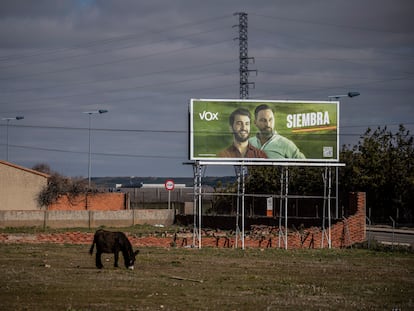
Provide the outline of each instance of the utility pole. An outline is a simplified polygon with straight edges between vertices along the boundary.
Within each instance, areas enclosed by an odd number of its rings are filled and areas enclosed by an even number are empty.
[[[248,18],[247,13],[242,12],[233,14],[239,16],[239,26],[238,24],[239,32],[239,37],[234,39],[239,41],[239,56],[240,64],[239,68],[240,76],[240,99],[249,99],[249,85],[252,85],[254,89],[254,82],[248,82],[249,72],[253,71],[257,74],[257,70],[248,70],[249,60],[252,60],[254,64],[254,58],[248,56]]]
[[[254,85],[254,83],[248,81],[249,73],[251,71],[255,71],[257,76],[257,70],[249,70],[248,66],[250,58],[254,63],[254,58],[248,57],[248,20],[247,13],[242,12],[233,14],[239,16],[239,37],[234,39],[239,41],[239,59],[240,63],[239,67],[240,79],[240,99],[249,99],[249,85]],[[237,177],[238,188],[237,197],[236,231],[235,243],[235,247],[238,248],[238,237],[241,235],[242,249],[245,249],[244,237],[245,237],[244,227],[245,213],[245,182],[246,168],[243,161],[240,166],[241,167],[235,166]],[[241,208],[242,230],[240,233],[239,220],[239,215]]]
[[[17,116],[15,117],[6,117],[1,119],[2,121],[6,121],[7,122],[6,125],[6,161],[9,161],[9,122],[12,120],[21,120],[25,118],[22,116]]]

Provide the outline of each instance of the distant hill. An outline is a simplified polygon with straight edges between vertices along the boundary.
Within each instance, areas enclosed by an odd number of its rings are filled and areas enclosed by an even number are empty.
[[[188,187],[192,187],[194,183],[194,179],[191,177],[132,177],[95,177],[90,180],[99,188],[115,188],[115,184],[122,184],[122,187],[126,188],[129,187],[140,187],[144,184],[164,184],[167,179],[172,179],[177,184],[184,184]],[[205,177],[201,180],[203,185],[208,185],[213,187],[220,183],[223,185],[236,182],[236,177],[232,176],[225,176],[223,177]]]

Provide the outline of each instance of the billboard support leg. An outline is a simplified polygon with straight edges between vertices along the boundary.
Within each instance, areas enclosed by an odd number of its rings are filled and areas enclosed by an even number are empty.
[[[198,177],[199,175],[198,196],[198,215],[199,219],[198,224],[199,224],[198,229],[198,237],[199,249],[201,249],[202,245],[202,234],[201,230],[202,226],[202,168],[203,167],[199,166]]]
[[[331,234],[331,197],[332,173],[332,169],[333,168],[329,167],[328,176],[328,245],[330,249],[332,247]]]
[[[235,166],[235,170],[237,178],[237,193],[236,216],[236,225],[235,244],[235,248],[238,248],[238,242],[240,238],[242,245],[242,249],[245,249],[244,237],[245,235],[245,178],[246,168],[243,162],[240,167]],[[240,220],[240,208],[241,210],[241,232],[239,227]]]
[[[202,167],[198,161],[197,161],[193,167],[194,174],[193,201],[194,228],[193,229],[193,247],[196,247],[196,243],[198,242],[198,248],[201,249],[201,220],[202,208],[201,203],[202,205],[201,177],[202,179],[201,173]],[[198,219],[196,218],[198,214]]]
[[[285,248],[287,251],[288,247],[288,193],[289,175],[289,167],[286,167],[285,182]]]
[[[322,229],[321,244],[321,248],[325,247],[324,246],[324,241],[326,232],[325,229],[325,224],[326,206],[326,187],[327,181],[326,183],[327,175],[327,167],[325,167],[325,169],[322,175],[322,177],[324,185],[324,197],[323,201],[322,218]]]
[[[193,247],[195,247],[197,234],[197,188],[197,168],[199,164],[198,161],[193,165],[193,244],[192,242]]]
[[[280,205],[279,216],[279,243],[278,247],[281,248],[281,241],[283,238],[284,248],[288,250],[288,211],[288,193],[289,175],[289,171],[288,166],[284,167],[286,168],[282,167],[281,176],[280,180],[281,184]],[[284,231],[283,233],[282,226],[282,218],[284,218]],[[283,210],[283,201],[284,203],[284,213]]]
[[[331,248],[332,244],[331,239],[331,194],[332,176],[332,172],[331,167],[326,166],[323,174],[324,188],[324,196],[323,207],[322,218],[323,216],[322,223],[322,227],[321,248],[325,247],[324,246],[324,239],[326,238],[328,244],[328,248]],[[326,217],[328,220],[328,232],[326,229]]]
[[[240,191],[241,177],[240,179],[241,174],[241,170],[238,166],[234,166],[235,170],[237,179],[237,190],[236,209],[236,220],[235,239],[235,248],[238,248],[238,242],[240,234],[239,222],[240,208]]]
[[[281,241],[283,233],[281,228],[282,226],[283,206],[283,201],[284,195],[283,197],[284,191],[284,168],[282,165],[281,169],[280,182],[281,187],[280,189],[279,208],[279,215],[278,242],[278,248],[281,248]]]
[[[242,167],[241,165],[242,177],[242,248],[244,251],[245,247],[245,174],[246,168],[243,163]]]
[[[335,216],[337,220],[339,217],[339,167],[335,167],[335,183],[336,181],[335,190]]]

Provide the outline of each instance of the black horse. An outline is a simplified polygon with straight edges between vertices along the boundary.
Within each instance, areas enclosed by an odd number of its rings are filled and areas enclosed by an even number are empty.
[[[118,267],[118,263],[119,253],[121,251],[123,255],[124,259],[125,267],[132,270],[134,269],[135,256],[139,253],[139,249],[134,252],[130,242],[124,233],[120,232],[115,232],[107,231],[100,229],[96,231],[94,237],[93,242],[89,251],[92,256],[94,247],[96,243],[96,267],[101,270],[103,266],[101,259],[101,253],[114,253],[114,267]]]

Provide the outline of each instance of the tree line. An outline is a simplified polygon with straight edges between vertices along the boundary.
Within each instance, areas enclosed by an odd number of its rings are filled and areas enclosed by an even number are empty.
[[[404,126],[400,125],[398,130],[394,133],[386,127],[379,127],[375,129],[368,128],[355,145],[342,145],[340,152],[340,162],[346,165],[338,168],[338,179],[339,183],[338,192],[339,206],[348,206],[347,200],[350,192],[366,192],[367,202],[367,215],[372,222],[383,223],[391,222],[390,217],[399,223],[413,223],[414,189],[414,152],[413,137]],[[324,168],[318,167],[301,167],[291,166],[289,170],[289,194],[295,194],[305,196],[323,195],[325,190],[324,181]],[[250,166],[245,181],[245,192],[251,194],[281,194],[281,184],[280,179],[283,168],[266,166]],[[265,206],[264,198],[247,198],[249,204],[256,206]],[[228,198],[219,198],[216,203],[218,208],[223,207],[230,203]],[[237,192],[237,183],[226,186],[225,192]],[[333,190],[335,186],[335,176],[333,175]]]
[[[367,205],[368,213],[374,221],[388,222],[390,217],[399,222],[413,223],[414,187],[414,154],[413,135],[402,125],[400,125],[398,131],[394,133],[385,127],[379,127],[374,130],[368,128],[358,143],[352,147],[348,146],[343,146],[340,156],[340,160],[346,164],[345,168],[341,170],[340,179],[342,181],[341,188],[345,191],[364,191],[367,195]]]

